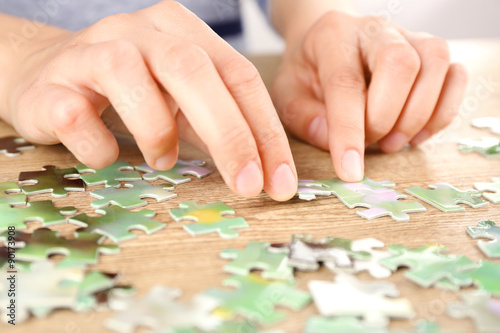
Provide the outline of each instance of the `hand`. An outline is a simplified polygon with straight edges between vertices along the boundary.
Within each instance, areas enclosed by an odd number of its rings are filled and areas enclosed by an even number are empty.
[[[381,18],[368,16],[363,17],[353,16],[336,11],[330,11],[315,23],[302,38],[284,36],[295,42],[288,44],[283,63],[272,89],[272,97],[283,122],[290,131],[301,139],[330,152],[337,175],[345,181],[359,181],[363,176],[363,158],[366,145],[377,142],[383,151],[390,153],[399,151],[409,142],[413,145],[418,145],[449,124],[455,117],[466,89],[467,75],[465,70],[460,64],[450,64],[449,50],[445,41],[427,34],[409,32]]]
[[[178,158],[178,136],[196,145],[212,156],[225,181],[233,191],[242,196],[256,196],[263,188],[275,200],[287,200],[295,194],[297,186],[296,171],[287,139],[271,100],[257,71],[251,63],[235,51],[196,16],[174,1],[163,1],[152,7],[130,14],[122,14],[108,17],[88,28],[76,33],[61,31],[48,38],[32,42],[29,50],[10,63],[9,81],[5,96],[8,114],[4,116],[29,141],[45,144],[63,143],[81,162],[95,168],[102,168],[114,162],[119,154],[117,142],[100,117],[111,104],[135,139],[147,162],[154,168],[163,170],[171,168]]]

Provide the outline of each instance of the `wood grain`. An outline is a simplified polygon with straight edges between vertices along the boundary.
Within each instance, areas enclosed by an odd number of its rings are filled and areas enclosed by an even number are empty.
[[[285,203],[276,203],[264,194],[252,199],[239,198],[229,191],[217,171],[209,177],[176,186],[177,198],[159,204],[151,201],[147,208],[157,211],[157,220],[167,223],[167,228],[151,236],[146,236],[140,233],[138,239],[121,243],[122,251],[119,255],[103,255],[96,269],[122,274],[121,283],[134,285],[142,296],[156,283],[183,289],[185,300],[213,286],[221,286],[221,282],[227,275],[221,270],[226,261],[219,258],[218,253],[227,247],[244,248],[248,241],[287,242],[293,233],[312,233],[318,240],[328,235],[356,239],[368,237],[378,238],[388,245],[400,243],[413,247],[429,243],[439,243],[447,246],[451,254],[464,254],[475,260],[484,259],[473,240],[465,233],[465,228],[485,218],[500,222],[500,210],[497,204],[477,209],[467,208],[463,213],[446,214],[423,202],[428,212],[411,214],[410,223],[398,223],[387,217],[366,221],[336,199],[328,198],[307,202],[295,198]],[[491,134],[470,127],[470,120],[475,117],[499,114],[500,100],[500,84],[484,84],[489,80],[500,83],[500,41],[460,41],[452,43],[453,59],[463,61],[470,71],[470,84],[464,105],[454,124],[419,148],[412,148],[393,155],[382,154],[376,149],[369,149],[366,158],[366,176],[375,180],[389,179],[396,182],[398,192],[415,185],[423,186],[438,182],[448,182],[461,189],[471,189],[474,182],[485,182],[500,174],[500,159],[487,159],[474,153],[462,154],[457,151],[457,139],[464,137],[479,138]],[[236,210],[237,215],[246,218],[251,228],[241,231],[239,239],[225,240],[215,235],[192,237],[181,228],[185,222],[176,223],[169,217],[168,210],[177,207],[182,200],[193,200],[204,203],[222,200]],[[388,280],[397,284],[402,296],[411,300],[418,315],[413,321],[393,321],[391,328],[408,328],[419,319],[436,320],[444,327],[474,332],[470,320],[452,320],[445,313],[446,305],[457,300],[457,293],[419,287],[404,278],[401,270]],[[14,328],[0,323],[0,332],[41,332],[52,333],[107,332],[102,323],[112,312],[93,312],[79,314],[64,310],[54,312],[45,319],[33,319]],[[35,150],[23,152],[20,157],[10,158],[0,154],[0,181],[17,180],[19,172],[39,170],[43,165],[52,164],[62,168],[71,167],[79,163],[62,145],[50,146],[37,146]],[[300,179],[322,179],[335,177],[329,154],[290,137],[292,148]],[[291,314],[290,319],[274,327],[291,332],[301,332],[307,318],[318,313],[312,304],[300,312]],[[91,213],[89,190],[102,188],[98,186],[81,193],[71,193],[67,198],[53,199],[57,207],[74,205],[82,212]],[[119,141],[121,152],[119,158],[136,165],[144,161],[133,140],[121,137]],[[279,61],[277,57],[251,58],[261,71],[266,82],[270,81]],[[299,287],[306,290],[309,279],[333,280],[333,274],[322,268],[318,273],[297,273]],[[215,169],[213,161],[198,150],[183,143],[179,154],[182,159],[206,159],[209,167]],[[0,122],[0,137],[17,133],[10,127]],[[68,236],[75,228],[69,225],[53,227]],[[51,199],[50,195],[34,195],[29,200]],[[372,280],[367,274],[359,274],[360,279]],[[40,226],[36,223],[30,223],[30,230]]]

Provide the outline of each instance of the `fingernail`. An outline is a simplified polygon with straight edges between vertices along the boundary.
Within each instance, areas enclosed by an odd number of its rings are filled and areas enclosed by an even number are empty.
[[[408,137],[404,134],[400,132],[393,132],[383,139],[383,146],[389,148],[388,151],[392,152],[396,152],[399,151],[405,147],[405,146],[408,142]]]
[[[280,201],[284,201],[289,199],[293,197],[297,190],[297,182],[296,178],[288,164],[284,163],[277,167],[272,176],[271,181],[271,187],[276,200]]]
[[[322,148],[328,148],[328,130],[326,118],[322,116],[318,116],[312,120],[309,126],[309,132],[308,134],[311,141],[315,143]]]
[[[431,137],[431,132],[426,129],[422,129],[411,141],[411,145],[416,146],[422,143]]]
[[[178,157],[178,151],[177,147],[175,147],[169,152],[165,155],[159,158],[155,161],[155,169],[160,170],[167,170],[173,167],[173,166],[176,162]]]
[[[346,181],[355,182],[361,181],[363,178],[363,169],[361,157],[359,153],[355,150],[352,149],[345,152],[342,158],[342,169],[344,173],[345,179]]]
[[[236,188],[239,194],[246,197],[256,196],[262,191],[263,183],[263,179],[262,174],[259,167],[254,161],[251,161],[243,167],[239,173],[236,180]]]

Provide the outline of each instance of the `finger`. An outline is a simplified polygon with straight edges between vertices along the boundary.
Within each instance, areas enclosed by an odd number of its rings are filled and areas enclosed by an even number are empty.
[[[417,52],[399,32],[392,28],[385,28],[382,32],[379,38],[375,39],[368,44],[365,51],[372,75],[369,87],[368,96],[366,122],[366,133],[367,143],[372,143],[376,142],[388,134],[394,126],[400,114],[404,107],[420,69],[420,59]]]
[[[109,166],[117,159],[119,150],[118,145],[115,138],[103,123],[94,106],[86,97],[68,88],[51,84],[43,93],[37,103],[37,114],[40,115],[37,119],[40,130],[56,138],[68,148],[75,156],[80,161],[90,167],[99,169]]]
[[[147,162],[154,168],[161,170],[169,169],[176,163],[178,151],[177,138],[177,131],[173,115],[165,101],[160,90],[151,75],[137,47],[131,43],[123,40],[114,40],[86,46],[79,48],[67,53],[63,61],[66,69],[64,79],[79,87],[83,86],[107,97],[135,139]]]
[[[427,34],[417,33],[402,32],[403,34],[418,53],[421,60],[421,65],[420,70],[412,89],[401,114],[398,120],[390,133],[379,142],[379,145],[383,151],[390,153],[401,150],[426,124],[431,116],[435,108],[440,95],[443,84],[450,65],[450,53],[447,43],[441,39]]]
[[[420,144],[451,123],[456,116],[459,110],[461,102],[465,94],[467,85],[468,77],[467,70],[460,64],[455,63],[450,66],[446,76],[442,91],[435,110],[429,121],[421,131],[412,139],[410,143],[415,146]]]
[[[327,115],[327,119],[329,138],[329,146],[335,170],[340,179],[345,181],[354,182],[362,180],[364,172],[363,158],[365,145],[364,122],[366,99],[366,88],[365,77],[358,45],[353,45],[352,53],[348,56],[339,45],[343,44],[333,40],[331,36],[342,36],[344,43],[353,43],[356,39],[356,31],[347,23],[337,22],[338,16],[327,18],[327,28],[320,30],[316,39],[310,56],[312,63],[316,63],[320,81],[324,92]]]

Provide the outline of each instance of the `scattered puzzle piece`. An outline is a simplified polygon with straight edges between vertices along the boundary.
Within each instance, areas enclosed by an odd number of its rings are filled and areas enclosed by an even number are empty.
[[[311,235],[293,235],[291,245],[280,245],[276,244],[272,246],[272,251],[285,251],[289,253],[289,262],[288,264],[300,270],[307,271],[314,271],[319,269],[319,262],[329,262],[330,268],[335,267],[347,267],[352,265],[352,258],[369,258],[369,253],[354,251],[351,249],[352,241],[348,239],[328,237],[320,242],[311,242]]]
[[[306,292],[294,288],[294,282],[290,281],[271,281],[263,279],[254,274],[250,274],[245,276],[232,276],[224,280],[223,285],[237,288],[237,290],[229,291],[216,288],[212,288],[204,292],[203,295],[213,298],[220,302],[220,306],[216,313],[229,319],[237,315],[250,319],[265,325],[275,323],[285,319],[287,317],[282,313],[276,312],[274,308],[279,305],[288,307],[293,310],[297,311],[301,309],[310,302],[310,295]]]
[[[213,333],[274,333],[285,333],[284,331],[278,330],[272,330],[260,331],[256,325],[250,322],[240,321],[225,321],[219,326],[217,328]],[[184,329],[179,329],[169,330],[165,333],[208,333],[205,331],[201,331],[197,329],[193,328],[186,328]]]
[[[479,191],[484,192],[486,191],[486,193],[482,193],[482,196],[493,203],[500,203],[500,177],[496,177],[492,179],[493,183],[474,183],[474,187]],[[489,193],[492,192],[494,193]]]
[[[362,316],[364,319],[364,324],[371,327],[382,328],[387,326],[390,318],[411,319],[415,314],[410,302],[404,299],[391,299],[387,297],[399,297],[399,292],[393,284],[387,283],[366,283],[358,281],[354,276],[343,274],[337,275],[334,283],[314,280],[309,282],[309,289],[313,297],[315,304],[322,316]]]
[[[177,194],[169,192],[175,188],[170,184],[164,184],[157,186],[152,185],[142,180],[128,183],[125,184],[126,189],[118,189],[113,187],[109,187],[97,190],[91,192],[90,195],[100,200],[92,201],[91,206],[94,208],[102,208],[111,205],[117,205],[126,209],[133,209],[147,205],[147,201],[141,199],[151,198],[161,202],[177,197]]]
[[[459,141],[459,145],[458,147],[459,151],[464,152],[476,152],[481,154],[487,157],[495,157],[500,155],[500,140],[495,138],[489,137],[483,137],[482,140],[462,139]]]
[[[480,238],[487,238],[492,240],[490,241],[485,241],[481,240],[477,242],[478,246],[484,254],[490,258],[500,258],[500,226],[497,226],[494,222],[486,220],[478,222],[478,226],[474,227],[468,227],[467,231],[470,236],[475,239]]]
[[[78,173],[76,169],[72,168],[64,169],[59,169],[51,165],[43,166],[43,171],[27,172],[21,172],[19,176],[19,183],[22,185],[30,185],[28,186],[22,186],[22,191],[28,195],[47,193],[52,193],[52,196],[58,198],[67,196],[69,191],[84,191],[84,182],[80,179],[69,179],[74,177],[78,177]]]
[[[79,231],[94,233],[108,237],[115,243],[136,238],[135,234],[130,232],[130,230],[141,230],[147,234],[151,234],[166,227],[166,225],[151,219],[157,214],[151,210],[144,210],[137,212],[131,212],[118,206],[111,206],[96,211],[96,213],[104,215],[97,217],[92,217],[85,214],[81,214],[70,219],[69,222],[82,227],[83,229]]]
[[[187,177],[184,175],[191,175],[196,177],[200,179],[207,176],[213,172],[208,169],[203,167],[206,163],[200,160],[184,161],[179,159],[173,168],[169,170],[165,171],[159,171],[152,169],[146,162],[140,165],[135,167],[134,169],[147,173],[143,175],[143,179],[147,181],[154,181],[160,179],[165,180],[175,185],[177,185],[191,181],[191,177]]]
[[[195,296],[189,304],[183,304],[175,301],[181,294],[180,290],[157,285],[150,290],[150,291],[143,299],[137,300],[129,296],[125,296],[114,295],[115,299],[110,304],[111,308],[120,311],[106,321],[106,327],[117,332],[127,333],[133,332],[139,327],[149,327],[154,333],[169,332],[174,329],[197,328],[206,331],[212,331],[220,324],[220,320],[210,313],[219,305],[215,300],[201,295]]]
[[[247,228],[248,225],[244,218],[240,217],[232,218],[225,217],[225,215],[233,215],[236,213],[232,208],[220,201],[203,205],[200,205],[193,201],[184,201],[179,204],[180,209],[170,209],[170,216],[177,222],[185,220],[190,220],[198,223],[185,225],[182,227],[193,236],[203,235],[209,233],[218,232],[221,237],[226,238],[234,238],[239,236],[238,232],[233,229],[242,228]]]
[[[423,287],[429,287],[445,279],[447,284],[451,283],[459,288],[472,285],[472,280],[467,271],[477,268],[478,264],[463,256],[456,257],[442,254],[446,249],[445,247],[433,244],[410,249],[402,245],[393,245],[389,246],[388,251],[394,255],[388,258],[383,259],[379,262],[395,272],[401,265],[412,268],[404,273],[407,278]]]
[[[500,296],[500,263],[497,263],[485,261],[481,261],[479,267],[473,270],[466,273],[473,279],[475,285],[487,292],[495,296]]]
[[[429,186],[430,190],[421,188],[422,187],[417,186],[406,189],[406,192],[421,200],[422,200],[435,207],[445,212],[456,212],[465,210],[465,207],[457,205],[460,204],[466,204],[473,208],[477,208],[482,207],[488,204],[488,202],[480,199],[481,193],[475,190],[470,190],[462,191],[446,183],[430,184]]]
[[[363,252],[371,254],[368,259],[355,259],[352,267],[343,267],[341,268],[334,265],[332,266],[330,262],[326,261],[325,266],[334,272],[340,270],[345,273],[355,274],[366,270],[373,277],[379,279],[391,277],[392,271],[380,263],[380,261],[393,255],[387,251],[373,250],[377,248],[382,248],[385,246],[383,242],[373,238],[365,238],[367,239],[356,240],[352,242],[351,250],[358,252]]]
[[[389,333],[385,328],[375,328],[367,326],[355,317],[349,316],[344,316],[336,318],[328,318],[317,316],[312,317],[307,321],[304,333],[330,333],[334,332],[351,333]]]
[[[24,246],[16,250],[16,259],[30,261],[42,261],[50,255],[57,254],[66,255],[65,263],[97,264],[99,254],[115,254],[120,252],[120,248],[116,245],[100,245],[99,240],[103,236],[89,233],[75,233],[75,239],[58,238],[58,233],[45,228],[35,230],[32,234],[18,233],[15,238],[21,247],[24,242]],[[5,242],[8,236],[6,231],[0,235],[0,242]]]
[[[64,216],[75,214],[77,211],[75,207],[71,207],[55,208],[52,201],[47,200],[45,201],[35,201],[27,203],[27,207],[12,207],[8,204],[0,202],[0,232],[7,230],[9,226],[14,227],[18,230],[22,230],[27,229],[26,222],[38,221],[42,223],[42,226],[49,226],[66,223],[67,218]]]
[[[9,204],[13,206],[25,205],[27,200],[27,196],[21,193],[21,188],[14,182],[0,182],[0,204],[5,203]],[[10,194],[14,192],[16,194]]]
[[[447,310],[448,314],[449,315],[454,318],[463,318],[468,317],[473,320],[478,331],[482,333],[496,333],[500,332],[500,315],[494,313],[491,310],[495,303],[500,304],[500,301],[491,299],[491,296],[483,291],[471,291],[462,293],[461,296],[463,303],[458,303],[450,305]]]
[[[500,135],[500,118],[490,117],[480,117],[482,118],[477,118],[472,120],[472,125],[478,128],[485,128],[489,129],[492,133]]]
[[[78,165],[75,167],[80,174],[80,178],[89,186],[93,186],[103,184],[107,187],[114,187],[119,188],[121,184],[120,181],[135,181],[142,180],[141,175],[136,171],[134,171],[134,167],[127,162],[123,161],[118,161],[106,168],[98,170],[96,169],[90,168],[82,164]]]
[[[9,136],[0,138],[0,154],[4,154],[9,157],[19,156],[22,150],[34,149],[34,145],[33,145],[22,138],[18,138],[13,136]]]

